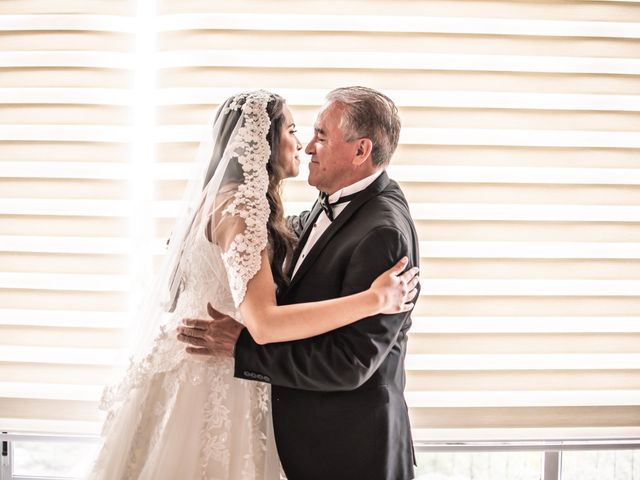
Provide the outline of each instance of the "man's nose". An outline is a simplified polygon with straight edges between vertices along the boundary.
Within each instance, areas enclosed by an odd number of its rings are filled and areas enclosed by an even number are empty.
[[[308,143],[304,150],[307,155],[311,155],[315,153],[312,146],[313,144],[313,139],[312,141]]]

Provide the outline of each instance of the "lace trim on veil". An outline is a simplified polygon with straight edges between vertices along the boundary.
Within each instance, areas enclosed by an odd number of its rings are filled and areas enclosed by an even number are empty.
[[[266,92],[255,92],[250,94],[241,94],[226,108],[229,110],[242,108],[244,121],[230,147],[232,154],[241,166],[245,180],[243,184],[239,185],[230,204],[223,212],[223,216],[227,215],[243,218],[245,226],[244,232],[238,232],[222,256],[226,269],[236,310],[244,299],[248,282],[252,279],[261,267],[261,252],[267,247],[267,232],[266,227],[270,212],[269,204],[266,195],[269,182],[267,165],[271,152],[267,139],[270,123],[266,108],[271,96]],[[244,100],[244,104],[238,104],[240,99]]]

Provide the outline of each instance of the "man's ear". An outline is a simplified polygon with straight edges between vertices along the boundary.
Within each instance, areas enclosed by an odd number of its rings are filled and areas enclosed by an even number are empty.
[[[355,155],[353,161],[352,160],[353,165],[359,166],[361,165],[370,158],[372,150],[372,141],[367,138],[362,138],[357,140],[356,141],[356,150]]]

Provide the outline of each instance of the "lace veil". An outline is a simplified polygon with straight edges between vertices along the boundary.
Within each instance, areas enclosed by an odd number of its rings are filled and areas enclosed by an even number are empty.
[[[221,285],[230,290],[233,300],[232,311],[224,312],[241,321],[238,308],[244,298],[248,282],[260,269],[261,253],[267,245],[267,226],[270,210],[266,194],[269,183],[267,167],[271,153],[267,138],[270,129],[269,104],[278,97],[264,90],[234,95],[225,101],[216,112],[205,139],[200,144],[195,167],[187,188],[180,214],[172,232],[165,261],[143,306],[136,314],[135,325],[131,332],[132,360],[140,359],[148,352],[156,332],[171,319],[185,289],[191,262],[195,261],[190,253],[196,242],[206,240],[212,249],[219,249],[217,257],[223,263],[210,266],[217,271]],[[203,309],[206,309],[208,292],[202,292]]]

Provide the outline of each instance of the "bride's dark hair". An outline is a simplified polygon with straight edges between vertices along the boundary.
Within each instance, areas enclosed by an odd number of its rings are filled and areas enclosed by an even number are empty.
[[[268,104],[267,109],[271,122],[267,138],[271,149],[271,153],[267,168],[269,176],[269,185],[267,191],[267,197],[270,208],[270,213],[267,227],[271,249],[270,261],[274,279],[279,291],[288,285],[288,279],[284,270],[291,259],[296,240],[286,225],[285,221],[283,204],[281,195],[284,176],[281,161],[278,157],[280,142],[280,136],[284,127],[284,109],[285,99],[273,93],[273,99]]]

